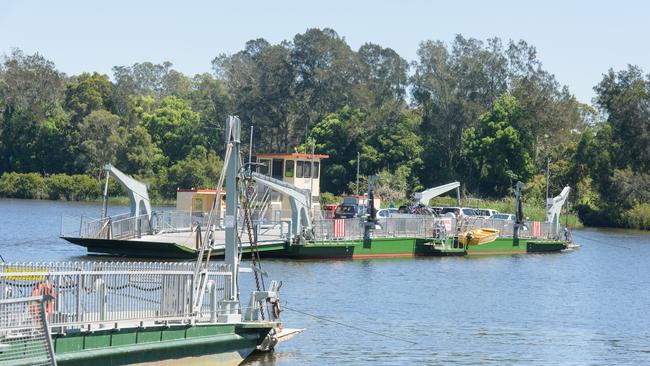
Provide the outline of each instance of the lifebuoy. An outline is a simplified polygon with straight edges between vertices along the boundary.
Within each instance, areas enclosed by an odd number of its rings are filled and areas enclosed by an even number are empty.
[[[47,282],[41,282],[36,285],[32,291],[32,296],[46,296],[47,294],[47,298],[44,304],[44,308],[48,319],[54,313],[55,305],[55,300],[56,294],[53,287],[51,283]]]

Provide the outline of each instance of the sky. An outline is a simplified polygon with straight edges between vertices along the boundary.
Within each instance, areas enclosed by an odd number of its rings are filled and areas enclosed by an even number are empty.
[[[95,71],[111,75],[112,66],[148,61],[159,63],[170,60],[176,69],[190,75],[211,71],[211,61],[217,54],[238,52],[249,39],[264,38],[272,43],[290,40],[297,34],[314,27],[334,29],[356,50],[367,41],[392,48],[408,61],[414,61],[419,43],[425,40],[440,40],[450,45],[456,34],[485,40],[496,36],[506,40],[523,40],[536,47],[544,68],[555,75],[561,84],[567,85],[581,102],[590,103],[594,95],[593,88],[610,68],[621,70],[632,64],[640,66],[646,73],[650,71],[650,2],[621,0],[615,1],[498,1],[413,1],[405,0],[389,2],[360,0],[292,1],[169,1],[163,0],[57,1],[3,0],[0,4],[0,54],[9,54],[14,47],[30,54],[37,52],[55,63],[57,69],[69,75]]]

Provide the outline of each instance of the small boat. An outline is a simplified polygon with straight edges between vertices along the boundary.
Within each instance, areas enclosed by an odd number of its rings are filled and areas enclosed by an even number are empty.
[[[499,230],[488,228],[483,228],[475,230],[468,231],[461,233],[458,238],[459,242],[465,245],[477,245],[489,243],[495,241],[499,234]]]

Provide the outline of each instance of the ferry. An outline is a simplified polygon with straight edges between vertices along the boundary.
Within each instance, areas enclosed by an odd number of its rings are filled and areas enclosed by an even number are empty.
[[[223,263],[205,262],[203,253],[212,251],[214,240],[206,230],[193,261],[183,262],[100,262],[0,263],[0,365],[57,365],[61,366],[96,365],[237,365],[254,352],[271,352],[280,341],[290,338],[302,330],[284,328],[280,316],[279,282],[265,280],[259,261],[252,261],[250,267],[240,263],[239,237],[242,227],[250,224],[250,206],[239,207],[236,194],[226,198]],[[230,193],[244,191],[239,154],[240,120],[231,116],[226,123],[227,157],[220,181]],[[240,274],[249,272],[255,276],[257,285],[247,298],[240,298]],[[132,190],[133,208],[146,212],[148,203]],[[215,210],[211,210],[207,220],[207,227],[215,226]],[[133,220],[134,231],[144,231],[144,221]],[[234,219],[241,216],[243,210],[244,222]]]
[[[513,220],[498,220],[485,217],[405,214],[376,218],[373,214],[347,218],[337,218],[319,208],[321,159],[327,159],[328,155],[289,153],[285,154],[253,154],[257,159],[246,164],[246,179],[251,182],[250,202],[253,208],[250,235],[239,235],[244,256],[255,249],[267,257],[303,259],[348,258],[373,258],[454,255],[484,255],[558,252],[573,248],[567,229],[561,227],[559,217],[560,211],[568,196],[570,190],[567,186],[561,194],[547,202],[547,217],[545,222],[525,222],[521,205],[521,185],[517,185],[515,216]],[[108,177],[114,177],[130,194],[131,212],[111,217],[106,214],[106,204],[99,219],[82,218],[72,223],[72,232],[62,228],[62,238],[72,243],[86,247],[89,253],[129,257],[194,258],[202,244],[201,239],[207,230],[210,234],[212,251],[203,254],[218,257],[225,255],[225,216],[227,191],[183,189],[177,191],[176,211],[151,211],[146,186],[108,164],[105,168]],[[426,207],[432,198],[455,189],[460,203],[459,181],[416,193],[417,203]],[[354,198],[365,202],[372,214],[379,205],[369,184],[368,195]],[[491,240],[465,242],[465,238],[473,232],[492,230]],[[214,208],[217,217],[211,226],[207,221],[207,208]]]

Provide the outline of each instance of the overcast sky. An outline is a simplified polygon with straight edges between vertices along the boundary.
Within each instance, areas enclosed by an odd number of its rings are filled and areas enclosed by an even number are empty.
[[[392,2],[344,0],[302,1],[214,1],[168,1],[112,0],[98,4],[94,1],[52,1],[4,0],[0,5],[0,54],[8,54],[12,48],[21,48],[27,53],[38,52],[55,63],[58,69],[68,74],[76,74],[85,71],[97,71],[110,74],[112,66],[147,61],[157,63],[171,61],[176,69],[188,74],[211,71],[210,61],[220,53],[232,53],[242,49],[247,40],[262,37],[273,43],[292,39],[294,35],[312,27],[329,27],[335,29],[356,50],[366,41],[392,48],[409,61],[414,61],[419,42],[429,39],[450,43],[456,34],[482,39],[498,36],[503,39],[523,39],[536,47],[544,68],[554,74],[561,83],[567,85],[580,101],[591,102],[593,87],[610,67],[619,70],[633,63],[650,73],[650,3],[639,1],[533,1],[412,1],[404,0]]]

